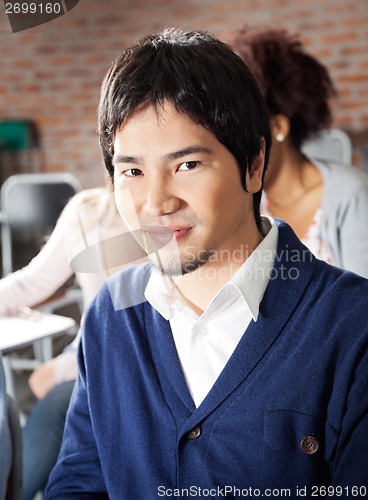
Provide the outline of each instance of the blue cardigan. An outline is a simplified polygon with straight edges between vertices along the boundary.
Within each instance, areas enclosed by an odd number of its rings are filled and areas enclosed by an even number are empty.
[[[146,500],[171,497],[224,498],[241,498],[253,492],[273,497],[270,492],[289,491],[289,498],[312,497],[322,487],[330,485],[350,497],[360,488],[368,494],[368,281],[315,259],[285,223],[279,223],[279,242],[274,271],[261,304],[259,320],[250,324],[226,366],[202,404],[196,409],[186,385],[168,322],[146,302],[116,311],[118,303],[140,300],[151,271],[149,265],[132,266],[110,280],[98,295],[87,315],[79,357],[80,372],[68,413],[62,449],[44,498],[48,499],[105,498],[120,500]]]

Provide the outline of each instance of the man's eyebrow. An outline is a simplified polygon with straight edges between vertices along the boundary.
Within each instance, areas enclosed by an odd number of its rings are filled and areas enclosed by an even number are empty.
[[[130,156],[118,154],[113,156],[112,163],[114,165],[123,163],[130,164],[140,164],[140,160],[137,158]]]
[[[198,153],[213,154],[213,152],[211,149],[201,146],[189,146],[185,148],[165,155],[164,158],[168,161],[176,160],[189,155]],[[131,156],[120,154],[115,154],[112,160],[112,164],[115,165],[124,163],[127,164],[133,164],[138,165],[142,164],[142,159],[138,157]]]
[[[208,148],[200,146],[189,146],[185,148],[171,153],[170,153],[165,156],[168,160],[175,160],[184,157],[188,155],[199,153],[213,154],[212,150]]]

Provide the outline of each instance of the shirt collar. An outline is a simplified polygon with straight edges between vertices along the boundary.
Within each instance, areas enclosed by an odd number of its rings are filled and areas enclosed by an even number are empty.
[[[274,219],[270,217],[262,217],[263,234],[266,234],[261,242],[224,287],[215,296],[211,303],[229,286],[234,287],[243,298],[251,313],[255,322],[258,319],[259,307],[270,278],[274,264],[274,260],[277,248],[278,234],[278,229]],[[163,277],[158,271],[154,270],[149,279],[145,292],[145,296],[148,302],[167,320],[170,318],[170,308],[174,306],[184,308],[186,304],[182,304],[183,298],[174,283],[171,277]]]
[[[148,302],[167,320],[169,320],[170,314],[170,307],[179,299],[180,293],[171,277],[162,276],[155,268],[152,273],[147,284],[145,292],[145,296]]]
[[[261,242],[229,281],[228,284],[234,286],[240,293],[251,312],[254,321],[258,319],[259,307],[271,276],[277,247],[278,237],[278,229],[275,220],[270,217],[262,217],[262,225],[265,236]]]

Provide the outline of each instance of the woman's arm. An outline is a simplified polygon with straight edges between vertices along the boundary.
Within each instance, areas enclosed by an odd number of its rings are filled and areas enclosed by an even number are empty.
[[[325,162],[315,161],[316,166],[321,170],[324,180],[324,192],[322,206],[322,228],[325,240],[328,242],[333,264],[344,269],[354,272],[368,279],[368,176],[355,167],[332,162]]]

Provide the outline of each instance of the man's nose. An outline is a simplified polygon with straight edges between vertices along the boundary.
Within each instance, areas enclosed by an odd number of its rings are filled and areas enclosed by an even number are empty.
[[[170,183],[164,179],[156,179],[150,182],[146,191],[145,202],[144,206],[146,213],[152,216],[161,216],[175,212],[180,207],[180,198],[175,193]]]

